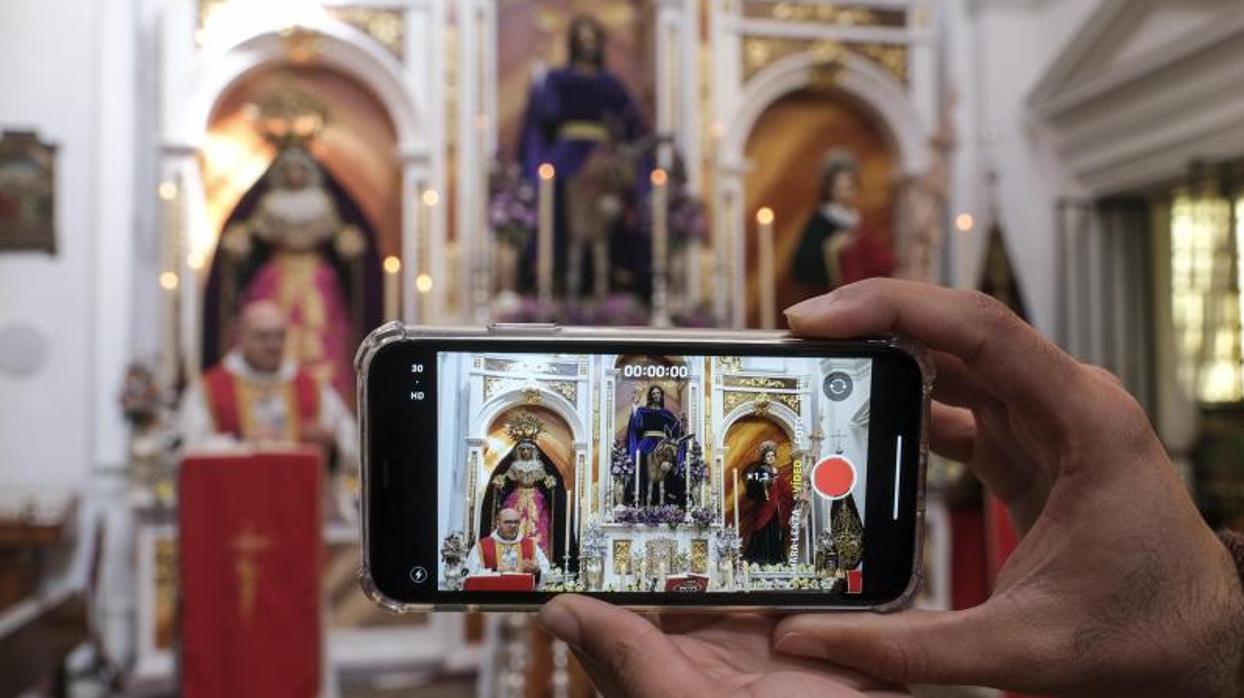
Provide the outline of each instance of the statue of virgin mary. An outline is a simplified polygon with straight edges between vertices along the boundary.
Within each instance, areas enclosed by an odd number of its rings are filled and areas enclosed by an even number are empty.
[[[359,227],[366,225],[343,192],[332,190],[322,167],[304,147],[292,144],[280,151],[264,178],[239,205],[223,233],[209,288],[209,304],[217,306],[220,320],[207,313],[206,354],[216,353],[211,343],[225,344],[235,310],[260,300],[271,300],[285,313],[288,325],[287,352],[323,384],[335,387],[349,405],[353,403],[355,377],[351,366],[352,348],[362,328],[370,325],[368,272],[374,272],[374,248]],[[350,221],[343,220],[341,208],[344,204],[350,211]]]

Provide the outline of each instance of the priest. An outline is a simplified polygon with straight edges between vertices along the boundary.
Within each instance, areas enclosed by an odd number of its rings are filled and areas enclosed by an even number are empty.
[[[286,354],[287,320],[280,307],[272,301],[257,301],[245,307],[239,317],[235,347],[216,366],[209,368],[183,399],[180,417],[180,430],[186,451],[225,449],[241,445],[279,447],[307,445],[322,449],[331,470],[343,473],[357,468],[357,428],[352,414],[332,388],[321,384]]]
[[[468,555],[467,562],[468,571],[473,574],[489,571],[505,573],[531,573],[538,579],[551,568],[549,561],[534,537],[522,536],[520,528],[522,519],[518,511],[511,508],[505,508],[498,513],[496,530],[476,543]]]

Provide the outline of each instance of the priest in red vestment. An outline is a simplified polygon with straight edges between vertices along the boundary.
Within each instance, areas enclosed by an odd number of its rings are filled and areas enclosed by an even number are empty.
[[[216,366],[209,368],[185,396],[180,415],[181,433],[186,451],[221,450],[243,445],[277,447],[294,444],[313,445],[322,449],[331,468],[338,472],[350,472],[357,467],[357,429],[352,414],[331,386],[321,385],[286,354],[287,321],[277,304],[260,300],[244,308],[239,319],[236,346]]]
[[[489,571],[505,573],[534,573],[538,577],[550,569],[549,560],[533,538],[522,536],[520,531],[521,517],[518,511],[506,507],[498,513],[496,531],[477,542],[468,555],[467,566],[471,574]]]

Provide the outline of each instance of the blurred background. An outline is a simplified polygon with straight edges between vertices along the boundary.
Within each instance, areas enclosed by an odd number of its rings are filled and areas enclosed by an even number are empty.
[[[354,348],[370,329],[387,320],[434,324],[528,321],[711,327],[780,327],[786,305],[862,278],[891,275],[992,293],[1076,356],[1114,371],[1144,406],[1206,518],[1214,525],[1244,525],[1244,70],[1244,15],[1238,0],[549,0],[7,0],[0,9],[0,89],[0,695],[593,695],[580,667],[522,615],[387,615],[358,591],[358,487]],[[922,606],[957,609],[980,603],[1015,540],[1005,518],[959,464],[932,464]],[[308,445],[318,465],[290,481],[206,466],[246,444]],[[213,604],[239,604],[246,623],[230,630],[212,622]],[[265,520],[261,502],[286,497],[288,517]],[[319,551],[286,568],[277,563],[285,549]],[[280,600],[301,595],[310,603],[293,615]]]

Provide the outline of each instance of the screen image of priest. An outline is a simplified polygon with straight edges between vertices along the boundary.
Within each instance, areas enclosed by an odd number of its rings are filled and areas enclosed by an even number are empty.
[[[861,593],[872,366],[871,359],[762,356],[684,356],[441,352],[438,356],[438,589],[471,591],[814,592]]]

